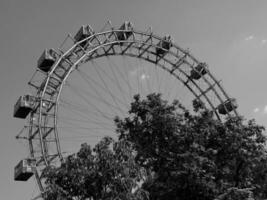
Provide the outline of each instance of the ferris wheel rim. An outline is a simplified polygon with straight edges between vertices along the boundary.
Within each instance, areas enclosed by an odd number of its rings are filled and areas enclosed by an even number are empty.
[[[127,32],[123,30],[111,30],[102,32],[95,33],[89,37],[82,40],[73,44],[74,45],[70,48],[60,56],[54,65],[52,69],[47,75],[43,88],[37,89],[36,95],[39,100],[40,109],[39,114],[38,122],[39,130],[38,134],[39,134],[40,143],[42,151],[42,158],[46,166],[50,165],[49,161],[47,161],[47,156],[42,145],[44,145],[42,128],[43,124],[43,104],[48,101],[45,97],[50,80],[56,70],[59,66],[60,62],[65,59],[66,56],[78,47],[79,48],[81,43],[88,41],[101,35],[110,34],[114,34],[117,32]],[[124,43],[130,45],[130,43],[143,45],[147,45],[150,47],[144,50],[143,54],[155,55],[151,49],[157,48],[157,44],[155,43],[152,44],[147,41],[137,41],[133,36],[133,40],[129,41],[128,40],[122,41],[115,38],[114,40],[103,44],[100,44],[93,49],[84,53],[69,69],[69,70],[60,84],[59,89],[54,95],[56,95],[55,108],[55,117],[54,132],[56,139],[57,150],[58,156],[62,163],[63,159],[62,153],[60,147],[60,142],[58,136],[58,132],[56,124],[57,117],[58,103],[61,92],[64,86],[65,82],[69,77],[71,73],[80,63],[83,64],[83,59],[91,54],[95,52],[99,49],[105,47],[111,47],[114,45],[120,45],[117,43]],[[172,48],[185,55],[186,55],[184,62],[193,69],[194,65],[201,63],[192,54],[185,50],[181,48],[176,44],[172,43]],[[92,60],[100,57],[111,56],[130,56],[147,61],[153,63],[159,67],[165,68],[161,64],[157,62],[155,63],[150,60],[136,54],[131,55],[126,49],[124,53],[120,52],[114,52],[114,54],[103,54],[97,57],[91,57]],[[153,33],[149,33],[133,30],[133,34],[139,34],[144,36],[149,37],[158,41],[164,40],[164,38],[156,35]],[[224,100],[225,99],[229,99],[229,97],[219,82],[215,78],[208,69],[207,73],[222,92],[225,96]],[[182,79],[180,80],[179,76],[173,73],[170,74],[174,76],[180,81],[183,82],[190,92],[194,94],[196,98],[198,95],[194,93],[186,83]],[[216,106],[209,102],[209,98],[205,96],[205,92],[199,86],[199,90],[203,95],[207,101],[215,111],[216,110]],[[159,58],[168,62],[172,65],[174,70],[180,70],[179,68],[175,69],[175,66],[172,61],[168,60],[167,56],[165,55]],[[175,57],[179,60],[182,58],[175,55],[174,51],[168,51],[165,53]],[[188,81],[191,81],[198,88],[198,84],[193,80],[188,77]],[[220,96],[216,95],[221,103],[225,102]],[[190,58],[193,64],[186,60],[186,59]],[[204,75],[200,77],[207,82]],[[39,175],[37,173],[35,178],[40,179]],[[238,114],[235,108],[234,111],[235,115],[239,115]],[[211,83],[211,90],[214,90]]]

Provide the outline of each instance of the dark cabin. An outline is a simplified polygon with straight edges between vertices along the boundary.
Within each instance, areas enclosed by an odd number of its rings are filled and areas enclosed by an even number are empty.
[[[90,25],[86,25],[81,26],[81,27],[74,37],[75,41],[78,42],[86,38],[91,36],[92,34],[93,36],[93,30]],[[87,41],[85,41],[79,44],[81,47],[85,47],[85,46],[87,43]]]
[[[227,100],[223,103],[218,106],[218,112],[223,115],[225,115],[230,112],[237,108],[238,106],[236,99],[232,98],[231,98]]]
[[[27,181],[34,173],[35,164],[35,160],[33,159],[23,159],[17,164],[14,170],[14,180],[17,181]]]
[[[122,26],[118,29],[123,31],[120,31],[116,32],[116,33],[118,40],[127,40],[133,33],[133,24],[131,22],[126,21],[121,25]]]
[[[191,70],[190,75],[191,78],[197,80],[201,78],[201,77],[207,73],[206,66],[206,64],[204,63],[199,63],[195,68]]]
[[[52,67],[56,60],[56,52],[52,49],[48,49],[50,50],[45,49],[43,53],[38,60],[37,65],[39,69],[45,72],[46,72],[50,71],[51,67]]]
[[[166,54],[172,46],[172,40],[170,35],[168,35],[166,36],[163,37],[163,40],[160,41],[157,45],[156,49],[156,53],[158,56],[162,56]]]
[[[17,118],[20,118],[25,119],[30,112],[34,109],[35,102],[35,98],[33,96],[29,95],[22,95],[24,96],[20,96],[14,107],[14,112],[13,116]]]

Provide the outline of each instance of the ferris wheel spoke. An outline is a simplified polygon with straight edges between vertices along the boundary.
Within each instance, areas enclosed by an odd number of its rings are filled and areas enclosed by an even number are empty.
[[[100,111],[102,110],[88,100],[89,99],[85,97],[76,90],[73,90],[74,93],[80,97],[81,97],[82,100],[85,100],[83,101],[89,105],[90,107],[91,105],[93,109],[94,108],[98,113],[99,111],[99,114],[103,117],[107,119],[110,118],[102,111]]]
[[[118,101],[123,104],[126,108],[128,107],[124,102],[117,98],[115,96],[111,91],[106,82],[103,78],[101,74],[95,65],[93,65],[95,70],[96,70],[97,74],[104,85],[104,86],[112,98],[113,101],[119,109],[122,115],[124,115],[124,112],[119,105],[117,101]]]
[[[99,112],[93,111],[86,106],[82,105],[80,105],[77,103],[72,103],[68,102],[65,100],[61,100],[61,106],[68,110],[77,112],[78,113],[83,113],[84,115],[84,116],[88,117],[88,114],[92,114],[92,116],[97,117],[101,117],[101,118],[104,116],[100,115],[99,116]],[[108,116],[108,115],[107,111],[105,114],[106,114],[108,120],[112,120],[113,118],[113,116]]]
[[[122,84],[120,83],[118,78],[115,72],[114,71],[114,66],[110,66],[112,65],[109,63],[107,64],[109,65],[104,67],[107,68],[111,70],[111,74],[112,74],[114,78],[113,78],[103,69],[102,69],[101,65],[100,65],[96,62],[93,63],[97,66],[97,69],[100,69],[106,76],[107,77],[115,84],[116,84],[116,86],[120,91],[121,96],[123,97],[124,103],[126,106],[128,101],[126,99],[125,94],[129,93],[127,92],[128,91],[122,88]],[[119,71],[119,69],[116,70]]]
[[[73,120],[73,122],[78,122],[82,123],[82,122],[105,125],[112,125],[112,119],[107,120],[106,118],[104,122],[104,120],[100,118],[101,116],[88,115],[88,111],[87,114],[84,110],[83,112],[75,110],[69,109],[70,110],[73,117],[61,116],[61,117],[60,121],[63,122]],[[69,113],[63,113],[66,115]]]
[[[64,121],[63,123],[67,124],[71,123],[76,124],[87,124],[85,125],[91,124],[100,126],[100,125],[104,127],[109,127],[112,125],[107,123],[108,122],[103,122],[90,120],[76,119],[72,118],[62,117],[63,118],[61,122]],[[108,126],[103,126],[106,125]]]
[[[139,65],[143,72],[140,78],[141,78],[141,82],[143,78],[143,81],[147,83],[144,83],[146,85],[148,93],[154,92],[151,87],[150,82],[151,78],[152,78],[150,74],[149,72],[148,74],[148,71],[149,67],[147,66],[145,67],[142,61],[143,60],[138,60]]]
[[[93,134],[89,134],[91,135],[83,136],[76,136],[78,135],[74,136],[69,136],[61,137],[60,139],[63,141],[67,141],[71,142],[76,141],[83,142],[86,140],[84,139],[93,138],[99,138],[105,136],[103,135],[97,134],[99,135]]]
[[[80,91],[83,95],[87,95],[89,97],[84,97],[88,99],[88,101],[91,99],[95,99],[97,103],[98,102],[101,103],[107,106],[108,107],[112,108],[114,110],[115,114],[119,108],[117,106],[110,103],[106,100],[105,99],[104,97],[100,95],[97,89],[97,87],[96,89],[92,83],[91,85],[88,81],[89,86],[90,84],[90,89],[91,89],[94,91],[79,89],[79,87],[76,87],[73,85],[68,84],[68,86],[73,92],[76,91],[74,92]],[[96,93],[94,94],[92,94],[93,91]],[[82,74],[79,75],[83,76]]]
[[[113,135],[110,133],[113,133],[112,129],[96,127],[80,126],[75,127],[75,128],[71,126],[67,127],[68,126],[63,126],[65,127],[60,127],[60,130],[65,132],[64,136],[62,136],[59,138],[63,141],[65,139],[77,139],[82,138],[84,142],[85,141],[90,142],[90,138],[97,138],[99,139],[103,137],[104,136]]]
[[[157,84],[157,91],[161,92],[160,91],[160,86],[159,81],[160,83],[159,79],[160,81],[159,76],[159,72],[158,71],[160,70],[157,65],[152,66],[154,67],[156,72],[155,71],[156,75],[156,78],[157,82],[156,80]]]
[[[117,70],[120,75],[127,85],[128,86],[129,94],[129,99],[132,99],[133,95],[133,89],[130,83],[130,79],[129,75],[130,71],[129,67],[125,62],[125,56],[122,56],[122,58],[123,66],[127,69],[125,70],[121,70],[125,73],[123,74],[121,71],[118,65],[114,64],[116,63],[114,62],[108,57],[108,61],[110,61],[107,63],[111,64],[116,67]]]
[[[174,86],[173,88],[172,85],[174,84],[170,84],[170,82],[173,83],[172,80],[173,82],[172,78],[171,80],[168,80],[168,85],[167,89],[168,87],[167,94],[166,95],[167,99],[171,99],[171,95],[173,91]],[[171,85],[172,86],[170,86],[170,85]]]
[[[159,79],[159,91],[161,94],[163,90],[162,90],[163,76],[162,74]]]
[[[93,119],[97,120],[97,121],[102,119],[103,121],[103,116],[105,120],[109,121],[115,119],[110,114],[106,113],[101,113],[94,111],[94,112],[89,109],[90,108],[82,109],[73,108],[71,105],[67,104],[67,106],[62,105],[62,106],[67,112],[68,110],[77,117],[83,118],[89,120]],[[67,114],[66,112],[63,114]]]
[[[64,120],[69,119],[69,120],[72,119],[74,121],[84,122],[104,125],[105,124],[111,125],[113,123],[106,123],[109,122],[114,119],[111,118],[105,120],[108,120],[106,121],[102,121],[104,120],[98,117],[102,117],[100,115],[96,116],[98,114],[90,115],[89,117],[88,113],[89,111],[85,112],[87,111],[72,110],[70,107],[69,109],[76,118],[72,118],[64,116],[63,117],[62,115],[60,120],[66,119]],[[67,107],[66,109],[68,109]]]
[[[72,142],[77,141],[80,143],[78,144],[82,144],[79,142],[88,142],[88,139],[94,138],[99,140],[101,138],[104,136],[107,136],[107,134],[103,134],[102,132],[99,132],[96,134],[97,133],[85,135],[73,135],[73,131],[72,131],[68,133],[70,134],[69,135],[62,137],[60,137],[61,140],[65,142],[67,142],[74,143]],[[69,130],[63,130],[66,131],[71,131]],[[70,151],[68,151],[71,153],[74,153]]]
[[[106,127],[102,125],[100,126],[97,125],[99,124],[91,124],[91,126],[88,126],[88,122],[87,124],[77,124],[70,121],[68,123],[67,122],[65,126],[65,124],[57,127],[60,128],[70,128],[75,130],[76,129],[81,129],[85,130],[89,129],[87,130],[93,129],[106,130],[110,130],[110,131],[112,130],[110,125],[110,127]],[[87,133],[90,134],[90,132]],[[93,125],[95,126],[92,126]]]
[[[61,128],[66,129],[64,128],[68,129],[79,130],[79,129],[84,130],[103,130],[103,129],[107,130],[111,130],[112,129],[101,127],[93,127],[79,126],[74,126],[76,127],[72,126],[60,126],[57,128]]]
[[[164,72],[162,76],[161,83],[160,83],[162,87],[162,91],[168,91],[169,88],[166,88],[167,83],[166,85],[167,82],[166,79],[167,81],[166,74],[168,73]]]
[[[136,93],[137,94],[143,95],[143,91],[142,86],[140,82],[140,65],[139,67],[137,63],[135,60],[135,64],[133,67],[130,61],[129,63],[128,61],[127,65],[131,68],[129,69],[134,69],[131,71],[130,72],[133,78],[133,84],[134,84],[137,89],[135,90],[137,90]],[[136,83],[134,83],[135,82],[136,80]]]
[[[166,86],[167,90],[166,96],[168,100],[169,99],[173,100],[174,99],[173,95],[175,87],[172,86],[175,85],[174,79],[172,77],[171,79],[167,79],[167,88]]]
[[[89,101],[89,100],[94,98],[95,96],[95,100],[96,99],[98,103],[102,103],[107,106],[108,106],[113,109],[113,110],[116,114],[117,112],[120,108],[115,105],[110,103],[106,100],[105,99],[98,91],[98,88],[95,88],[94,84],[90,84],[90,82],[87,83],[89,84],[91,89],[93,89],[93,92],[94,90],[96,95],[84,97],[85,98]],[[73,85],[69,85],[69,87],[74,93],[80,91],[82,90],[78,88],[74,88]],[[82,94],[79,92],[81,96],[82,95],[83,96],[90,92],[87,90],[88,91],[83,91]],[[80,73],[80,74],[82,78],[85,74]],[[102,108],[98,108],[97,110],[98,110]],[[94,103],[90,103],[91,105]],[[96,106],[98,107],[101,105]],[[95,105],[94,107],[96,107]]]
[[[142,92],[141,92],[144,96],[149,93],[148,80],[148,76],[145,71],[144,68],[145,67],[141,64],[140,60],[136,60],[136,66],[137,66],[139,70],[137,71],[139,72],[138,77],[139,84]]]
[[[103,97],[100,93],[98,89],[100,89],[104,92],[108,92],[106,93],[111,94],[111,91],[106,87],[108,86],[103,86],[98,82],[91,77],[86,73],[83,71],[79,69],[78,71],[80,76],[89,84],[94,91],[100,98],[101,99],[106,102],[105,97]],[[116,103],[114,102],[118,102],[113,100],[116,99],[122,103],[126,108],[128,106],[122,101],[117,98],[113,95],[109,95],[111,96],[114,103],[114,104],[110,104],[117,109],[116,112],[119,110],[121,112],[122,112],[121,107]],[[95,84],[91,84],[90,82],[91,81]],[[95,88],[96,85],[99,88]],[[117,105],[114,105],[115,103]],[[117,114],[118,116],[118,113]]]
[[[95,134],[97,133],[99,136],[99,138],[103,136],[104,135],[109,135],[113,133],[113,131],[111,127],[110,128],[106,127],[99,127],[95,126],[88,127],[88,125],[86,126],[78,125],[80,126],[74,125],[76,126],[72,125],[67,126],[60,126],[57,128],[61,131],[64,131],[64,135],[59,136],[62,138],[73,137],[80,137],[78,136],[86,137],[90,137]]]

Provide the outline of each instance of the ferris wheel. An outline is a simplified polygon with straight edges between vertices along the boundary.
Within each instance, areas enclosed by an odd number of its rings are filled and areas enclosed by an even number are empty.
[[[139,94],[142,98],[151,93],[161,93],[163,99],[170,101],[177,99],[190,110],[192,102],[196,100],[203,102],[206,107],[214,112],[216,118],[222,120],[226,117],[238,116],[236,99],[229,97],[218,80],[214,77],[206,63],[198,61],[189,51],[178,46],[169,35],[161,37],[153,33],[151,29],[140,31],[134,28],[133,23],[125,21],[119,28],[114,28],[109,21],[101,31],[94,31],[90,25],[83,25],[73,37],[69,34],[58,49],[46,49],[38,60],[36,70],[28,83],[33,94],[27,94],[20,97],[14,107],[14,117],[26,119],[26,124],[21,132],[17,135],[17,139],[25,140],[29,148],[29,157],[21,160],[15,168],[15,181],[27,181],[33,174],[37,181],[41,194],[45,192],[44,182],[41,176],[42,170],[49,165],[59,165],[63,162],[65,157],[78,151],[80,144],[85,142],[92,144],[104,136],[115,136],[114,118],[118,116],[122,118],[126,117],[134,95]]]

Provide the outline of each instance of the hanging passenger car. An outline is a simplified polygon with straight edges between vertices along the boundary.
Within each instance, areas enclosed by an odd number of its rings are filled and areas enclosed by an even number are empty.
[[[116,35],[118,40],[127,40],[133,33],[133,24],[131,22],[126,21],[121,25],[122,26],[118,29],[123,31],[120,31],[116,32]]]
[[[51,67],[52,67],[56,60],[56,54],[55,50],[51,49],[47,50],[46,48],[43,53],[38,60],[37,65],[38,68],[43,71],[46,72],[50,71]]]
[[[93,30],[90,25],[86,25],[81,26],[81,27],[74,37],[75,41],[78,42],[86,38],[91,36],[93,34]],[[85,41],[79,44],[81,47],[85,47],[85,46],[87,43],[87,41]]]
[[[13,116],[17,118],[21,118],[25,119],[30,112],[34,109],[35,101],[35,100],[34,96],[28,95],[22,95],[24,96],[20,96],[14,107],[14,112]]]
[[[156,53],[158,56],[162,56],[166,54],[172,46],[172,40],[170,35],[167,35],[163,37],[163,41],[162,39],[157,45],[156,49]]]
[[[197,80],[201,78],[201,76],[205,75],[207,72],[206,68],[206,64],[204,63],[199,63],[195,68],[191,70],[190,75],[191,78]]]
[[[238,107],[238,105],[236,101],[236,99],[232,98],[231,98],[227,100],[223,103],[218,106],[218,109],[219,113],[224,115],[232,111]]]
[[[27,181],[34,173],[35,163],[35,159],[33,159],[27,158],[29,159],[24,159],[19,162],[15,167],[14,172],[14,180],[17,181]]]

